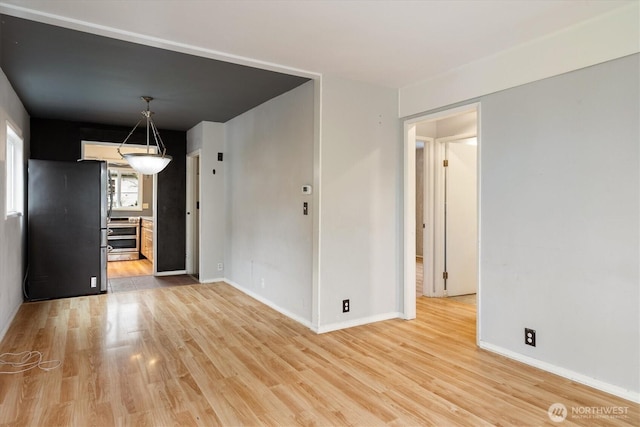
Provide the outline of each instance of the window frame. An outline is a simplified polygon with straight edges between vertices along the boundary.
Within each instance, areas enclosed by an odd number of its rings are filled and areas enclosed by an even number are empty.
[[[24,162],[24,140],[20,129],[7,120],[6,125],[5,150],[5,218],[20,216],[24,214],[25,207],[24,203],[25,189]]]
[[[108,166],[109,184],[111,180],[111,172],[113,171],[117,172],[117,179],[119,182],[114,185],[114,203],[112,207],[113,211],[143,211],[143,188],[144,186],[143,175],[129,167],[117,167],[110,165]],[[122,173],[135,174],[138,178],[138,202],[137,206],[130,207],[126,206],[119,206],[115,203],[121,203],[121,196],[120,191],[121,187]]]

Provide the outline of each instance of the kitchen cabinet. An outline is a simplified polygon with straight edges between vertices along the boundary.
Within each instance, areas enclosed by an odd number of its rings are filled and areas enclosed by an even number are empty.
[[[142,218],[141,223],[141,254],[149,260],[153,262],[153,232],[154,224],[152,220],[144,218]]]

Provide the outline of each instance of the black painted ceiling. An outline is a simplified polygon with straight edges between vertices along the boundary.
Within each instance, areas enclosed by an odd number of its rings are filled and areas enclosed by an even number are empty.
[[[31,117],[129,126],[133,126],[140,118],[145,105],[139,96],[146,95],[154,97],[151,106],[157,126],[162,129],[187,130],[202,121],[225,122],[262,103],[307,82],[307,78],[254,68],[137,44],[45,24],[0,14],[0,65]]]

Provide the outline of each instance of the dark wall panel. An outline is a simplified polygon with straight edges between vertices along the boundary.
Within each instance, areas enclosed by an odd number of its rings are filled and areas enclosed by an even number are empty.
[[[157,252],[155,261],[159,272],[185,270],[185,249],[186,157],[186,132],[178,131],[160,130],[160,135],[167,148],[167,153],[173,157],[172,162],[158,175],[157,196]],[[122,142],[132,128],[115,126],[33,118],[31,118],[31,158],[46,160],[76,160],[81,158],[81,141]],[[135,144],[146,144],[146,134],[144,129],[137,129],[128,142]]]

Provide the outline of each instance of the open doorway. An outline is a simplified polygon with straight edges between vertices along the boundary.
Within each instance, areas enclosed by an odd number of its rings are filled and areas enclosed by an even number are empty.
[[[405,319],[415,318],[416,299],[422,296],[462,298],[462,302],[475,303],[478,290],[478,246],[477,151],[479,138],[478,127],[478,115],[479,105],[475,104],[405,121],[405,175],[404,184],[405,206],[405,250],[404,269]]]
[[[143,175],[133,170],[117,151],[121,144],[109,142],[82,141],[82,158],[86,160],[99,160],[107,162],[108,174],[108,187],[106,191],[108,215],[107,256],[107,274],[110,289],[117,279],[125,286],[129,283],[125,279],[154,275],[156,271],[154,261],[154,234],[156,181],[155,176]],[[130,144],[122,149],[126,152],[146,152],[147,146]]]

